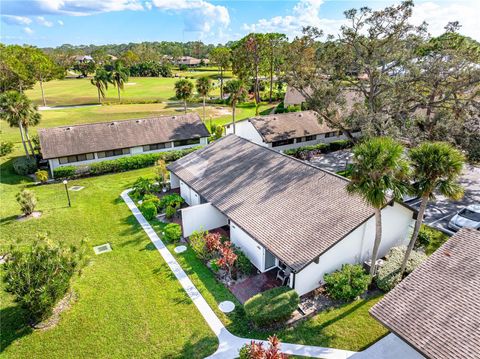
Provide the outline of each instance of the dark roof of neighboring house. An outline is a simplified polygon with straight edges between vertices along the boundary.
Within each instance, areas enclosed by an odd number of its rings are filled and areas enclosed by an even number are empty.
[[[432,256],[399,284],[371,309],[370,313],[391,331],[428,358],[448,359],[453,358],[478,358],[480,351],[480,231],[472,229],[462,229],[437,250]]]
[[[267,143],[282,140],[320,134],[335,131],[324,122],[320,124],[317,114],[313,111],[302,111],[300,112],[293,112],[255,117],[248,119]]]
[[[346,186],[349,180],[279,153],[234,135],[229,135],[169,165],[168,168],[215,207],[226,215],[252,237],[295,271],[299,271],[350,233],[374,214],[373,208],[369,206],[358,196],[347,194]]]
[[[178,140],[202,137],[208,137],[209,133],[197,113],[191,113],[186,115],[166,116],[153,118],[137,119],[77,125],[42,129],[38,130],[41,150],[44,159],[54,158],[87,153],[132,147]]]
[[[291,86],[288,86],[285,94],[284,101],[284,106],[295,105],[299,105],[307,101],[301,92]],[[346,102],[345,105],[345,110],[350,111],[356,103],[363,101],[364,97],[363,95],[357,92],[350,89],[346,88],[343,93]],[[309,87],[304,91],[309,95],[312,91]]]

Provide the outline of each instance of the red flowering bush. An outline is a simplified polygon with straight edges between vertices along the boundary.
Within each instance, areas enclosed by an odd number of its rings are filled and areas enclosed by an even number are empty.
[[[239,355],[239,359],[285,359],[289,357],[287,355],[280,352],[280,342],[278,338],[274,335],[268,338],[269,344],[269,348],[264,348],[262,341],[258,343],[254,341],[251,342],[251,344],[246,345],[240,350]]]
[[[220,246],[219,251],[220,257],[218,261],[218,265],[227,270],[230,276],[232,274],[232,270],[234,266],[237,259],[237,256],[234,251],[231,245],[231,241],[226,241]]]
[[[220,239],[221,237],[219,233],[207,233],[204,237],[205,244],[206,250],[210,253],[218,251],[221,247],[221,241]]]

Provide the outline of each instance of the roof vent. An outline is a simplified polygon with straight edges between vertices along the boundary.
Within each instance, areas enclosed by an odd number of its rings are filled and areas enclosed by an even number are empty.
[[[116,122],[113,122],[108,125],[112,126],[116,125]]]
[[[138,119],[137,121],[136,119],[136,123],[141,123],[142,121]]]
[[[299,113],[298,117],[302,117],[304,115],[301,113]]]
[[[65,131],[69,131],[73,128],[70,127],[67,127],[66,126]]]
[[[176,119],[176,116],[172,116],[172,119]]]

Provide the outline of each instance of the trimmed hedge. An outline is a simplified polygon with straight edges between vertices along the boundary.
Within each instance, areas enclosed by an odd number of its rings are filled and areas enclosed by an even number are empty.
[[[353,145],[353,144],[350,140],[344,139],[346,140],[340,140],[334,141],[330,143],[330,149],[331,151],[335,151],[352,147]]]
[[[123,157],[116,159],[102,161],[93,163],[87,166],[80,167],[72,166],[65,166],[56,168],[53,172],[55,178],[69,178],[77,176],[96,175],[111,173],[121,172],[153,166],[156,164],[157,160],[161,159],[167,162],[175,161],[192,152],[202,147],[200,145],[195,147],[179,150],[173,150],[149,154],[141,154]],[[64,169],[68,167],[68,171]],[[57,170],[59,171],[57,176]]]
[[[376,280],[377,285],[382,291],[387,292],[394,288],[401,280],[400,275],[400,269],[406,250],[405,246],[392,248],[385,257],[387,257],[383,265],[378,269]],[[411,254],[407,263],[406,270],[406,274],[410,273],[428,258],[424,253],[418,252],[412,250]]]
[[[299,147],[297,148],[289,149],[284,151],[284,154],[295,157],[301,159],[306,159],[309,153],[313,155],[314,155],[322,153],[326,153],[330,149],[330,145],[326,143],[318,143],[320,144]]]
[[[329,296],[336,300],[351,301],[366,291],[370,282],[370,278],[361,265],[344,264],[341,269],[324,275],[324,280],[326,285],[326,289]]]
[[[15,159],[13,163],[13,168],[15,173],[19,175],[26,175],[35,173],[37,169],[37,163],[35,159],[31,157],[30,158],[24,157],[20,157],[16,159]]]
[[[77,171],[77,168],[74,166],[61,166],[63,167],[58,167],[53,170],[53,174],[54,178],[70,178],[75,176]]]
[[[247,318],[251,320],[256,325],[260,327],[270,326],[271,324],[281,322],[287,320],[297,308],[299,303],[299,297],[296,291],[287,287],[282,286],[274,288],[258,294],[254,296],[245,302],[244,307]]]
[[[143,202],[139,207],[139,209],[142,214],[148,221],[152,220],[156,217],[157,213],[157,209],[155,205],[152,201],[146,201],[148,202]]]
[[[182,230],[180,225],[176,223],[169,223],[164,227],[163,232],[163,237],[166,241],[170,243],[174,243],[178,242],[181,238],[182,234]]]

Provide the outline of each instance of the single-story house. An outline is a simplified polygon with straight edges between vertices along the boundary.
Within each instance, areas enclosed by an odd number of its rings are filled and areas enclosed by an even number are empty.
[[[313,111],[303,111],[299,112],[294,112],[254,117],[241,121],[235,123],[235,134],[239,136],[263,146],[272,148],[279,151],[293,148],[321,143],[327,143],[338,140],[347,138],[341,131],[329,127],[326,122],[320,123],[317,114]],[[229,124],[225,126],[226,134],[233,134],[233,124]],[[358,137],[361,131],[358,131],[353,134]]]
[[[295,88],[291,86],[287,86],[287,89],[284,98],[284,107],[293,106],[298,106],[306,103],[306,99],[304,95],[299,91]],[[345,106],[346,111],[350,111],[356,103],[358,103],[364,100],[364,96],[355,91],[347,89],[344,89],[343,95],[346,101]],[[311,95],[312,91],[309,87],[305,91],[306,95]]]
[[[467,359],[479,358],[480,348],[480,231],[472,229],[461,229],[415,270],[401,282],[378,303],[370,309],[370,314],[392,332],[405,347],[405,352],[411,352],[410,347],[415,350],[415,354],[402,356],[403,359],[424,358],[448,359],[457,358]]]
[[[256,268],[263,273],[279,267],[288,272],[288,285],[302,295],[319,287],[325,274],[340,268],[345,263],[362,263],[371,257],[375,233],[374,210],[358,196],[348,194],[346,188],[348,180],[342,177],[234,135],[228,135],[174,162],[169,165],[171,188],[180,188],[180,194],[190,206],[182,210],[182,228],[184,237],[190,236],[194,230],[207,230],[228,226],[231,241],[242,249]],[[391,247],[407,244],[417,215],[416,211],[402,204],[393,201],[382,210],[384,231],[379,256],[385,255]]]
[[[148,118],[97,123],[39,129],[38,133],[39,137],[41,152],[43,159],[48,160],[51,171],[60,166],[71,165],[80,166],[104,160],[145,153],[152,153],[176,149],[181,149],[201,145],[206,145],[210,134],[197,113],[191,113],[185,115],[165,116],[154,118]]]
[[[209,63],[209,59],[200,59],[189,56],[183,56],[176,60],[175,63],[177,65],[185,65],[189,67],[196,67],[201,65],[202,63],[206,65],[207,64]]]

